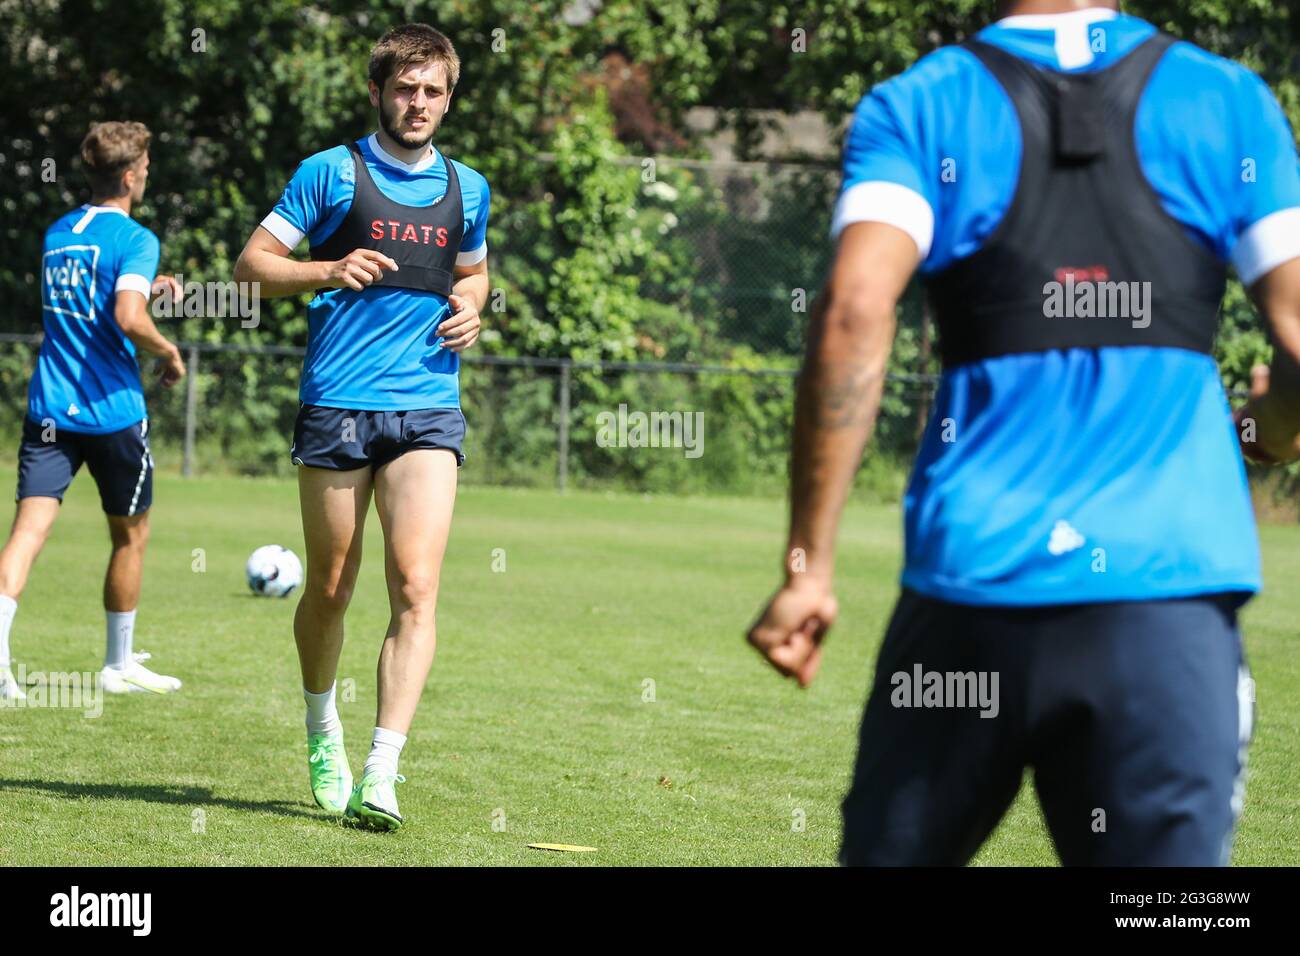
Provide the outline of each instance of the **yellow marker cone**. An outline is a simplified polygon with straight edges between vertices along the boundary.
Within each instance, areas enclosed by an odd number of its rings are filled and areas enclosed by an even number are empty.
[[[592,847],[564,844],[538,843],[528,844],[528,848],[562,852],[595,852],[596,848]]]

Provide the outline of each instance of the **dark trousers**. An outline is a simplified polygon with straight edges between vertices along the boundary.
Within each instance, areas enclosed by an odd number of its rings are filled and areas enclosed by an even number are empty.
[[[1244,791],[1244,765],[1253,712],[1253,695],[1236,624],[1237,596],[1029,608],[983,608],[953,605],[903,591],[880,651],[874,683],[863,721],[853,783],[843,805],[844,833],[841,861],[850,865],[963,865],[999,823],[1030,767],[1045,819],[1061,860],[1065,865],[1194,866],[1226,865]]]

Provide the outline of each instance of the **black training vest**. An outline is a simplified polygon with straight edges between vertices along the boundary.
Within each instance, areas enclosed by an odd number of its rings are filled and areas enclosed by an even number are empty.
[[[1183,225],[1167,213],[1141,169],[1135,142],[1135,119],[1139,101],[1155,67],[1174,39],[1159,33],[1112,66],[1096,73],[1066,74],[1032,65],[992,45],[972,39],[963,45],[989,69],[1013,102],[1023,135],[1023,155],[1017,189],[1004,218],[977,252],[926,278],[939,330],[938,349],[946,368],[1005,354],[1106,346],[1165,346],[1210,353],[1226,281],[1226,268],[1212,252],[1188,236]],[[1068,282],[1146,283],[1149,326],[1138,328],[1125,317],[1077,317],[1046,314],[1049,282],[1070,289]]]
[[[399,266],[398,271],[386,270],[371,284],[434,292],[447,297],[454,283],[453,271],[464,228],[463,201],[455,165],[443,155],[448,180],[446,192],[429,206],[406,206],[389,199],[375,185],[359,147],[354,141],[349,146],[354,168],[355,193],[351,206],[337,229],[320,244],[310,249],[311,259],[321,261],[339,261],[357,248],[376,250],[392,258]]]

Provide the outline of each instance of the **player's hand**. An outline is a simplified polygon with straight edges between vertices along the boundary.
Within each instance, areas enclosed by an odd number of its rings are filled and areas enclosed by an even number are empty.
[[[375,250],[358,248],[342,259],[329,264],[326,283],[329,287],[339,289],[346,288],[356,291],[360,291],[379,279],[385,270],[398,271],[398,265],[393,259]]]
[[[789,583],[777,591],[748,633],[747,640],[783,675],[795,678],[801,687],[808,688],[820,667],[822,642],[838,614],[838,605],[827,581],[805,574],[792,576]]]
[[[478,338],[481,326],[481,318],[477,307],[471,299],[453,293],[447,298],[452,312],[448,318],[441,323],[437,330],[438,334],[443,337],[443,347],[455,352],[460,352],[473,345]]]
[[[1249,394],[1251,399],[1261,398],[1269,392],[1271,371],[1268,365],[1260,363],[1252,367]]]
[[[178,280],[173,275],[161,274],[154,279],[151,288],[151,299],[165,295],[174,303],[179,303],[183,297],[183,289]]]
[[[1254,414],[1253,406],[1267,395],[1270,387],[1270,367],[1264,364],[1258,364],[1252,367],[1248,403],[1234,413],[1234,422],[1237,428],[1240,446],[1244,457],[1249,461],[1261,464],[1277,464],[1280,460],[1262,448],[1257,440],[1246,441],[1242,423],[1247,419],[1252,419]]]
[[[167,388],[172,387],[186,375],[186,366],[179,350],[173,347],[170,353],[161,356],[156,364],[156,370],[159,374],[161,384]]]

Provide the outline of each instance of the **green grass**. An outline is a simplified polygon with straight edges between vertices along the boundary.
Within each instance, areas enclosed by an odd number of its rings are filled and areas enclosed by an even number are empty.
[[[441,585],[439,654],[403,759],[402,809],[413,825],[391,836],[342,829],[314,807],[307,790],[302,707],[291,629],[294,602],[252,598],[243,583],[243,561],[256,545],[279,542],[302,552],[294,484],[281,480],[159,478],[136,645],[155,652],[158,669],[183,677],[186,688],[173,698],[110,698],[96,720],[71,709],[0,710],[0,865],[226,864],[830,864],[839,835],[838,804],[846,784],[873,657],[896,591],[901,519],[896,508],[853,506],[846,517],[840,563],[841,620],[815,688],[803,693],[770,672],[742,642],[742,632],[776,580],[785,510],[779,501],[552,493],[464,487]],[[1300,528],[1270,527],[1263,534],[1270,590],[1246,611],[1245,632],[1258,686],[1259,715],[1238,864],[1299,863],[1300,666],[1295,627],[1300,615]],[[80,477],[22,601],[14,632],[14,657],[33,670],[97,670],[103,645],[100,584],[107,541],[92,482]],[[340,704],[354,766],[360,768],[373,724],[376,654],[387,620],[377,522],[371,518],[366,562],[350,616],[340,678],[355,681],[355,701]],[[1056,862],[1031,789],[1027,788],[976,862],[988,865]],[[597,846],[596,854],[553,854],[525,848],[532,841]],[[494,549],[505,550],[506,572],[493,572]],[[207,572],[194,572],[194,549],[203,549]],[[647,681],[654,681],[654,702],[642,701]]]

